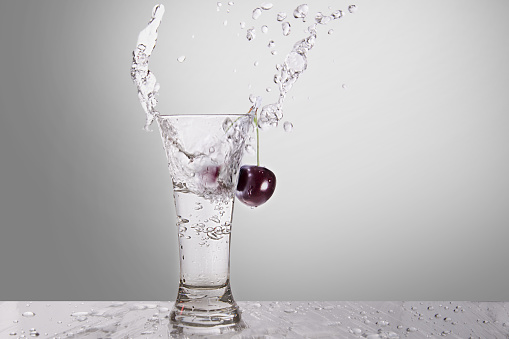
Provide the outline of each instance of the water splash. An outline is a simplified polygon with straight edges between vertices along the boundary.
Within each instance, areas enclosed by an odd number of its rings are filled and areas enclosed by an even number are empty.
[[[154,119],[159,114],[156,109],[157,101],[156,97],[160,86],[157,82],[154,74],[149,70],[148,65],[151,54],[156,45],[157,39],[157,31],[161,22],[164,11],[164,5],[157,5],[153,8],[152,17],[146,28],[139,33],[136,50],[133,53],[133,57],[131,69],[131,78],[136,85],[138,90],[138,97],[146,115],[145,129],[148,130]]]

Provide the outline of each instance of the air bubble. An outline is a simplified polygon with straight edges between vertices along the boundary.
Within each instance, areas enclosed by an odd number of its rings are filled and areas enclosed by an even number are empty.
[[[183,63],[186,59],[186,56],[184,55],[180,56],[177,58],[177,60],[179,63]]]

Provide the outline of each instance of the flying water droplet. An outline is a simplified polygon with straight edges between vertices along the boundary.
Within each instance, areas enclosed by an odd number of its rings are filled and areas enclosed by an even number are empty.
[[[355,5],[351,5],[348,7],[348,11],[353,14],[354,13],[357,11],[357,6]]]
[[[245,22],[240,22],[240,25],[241,29],[244,29],[246,25]]]
[[[262,34],[263,33],[267,33],[268,31],[268,27],[265,25],[261,27]]]
[[[290,30],[291,26],[289,22],[283,22],[282,24],[282,28],[283,34],[284,36],[288,36],[290,34]]]
[[[254,63],[254,66],[258,66],[259,64],[258,60],[257,62],[256,60]]]
[[[291,132],[293,128],[293,124],[291,122],[287,121],[285,123],[284,121],[283,127],[285,132]]]
[[[276,45],[275,44],[274,40],[270,40],[272,41],[269,41],[268,45],[266,45],[270,48],[272,48]]]
[[[277,55],[277,51],[276,50],[272,50],[271,53],[273,55]]]
[[[257,20],[260,16],[262,12],[262,9],[260,8],[255,8],[252,13],[252,18],[255,20]]]
[[[256,37],[255,32],[255,28],[253,27],[247,30],[246,38],[250,41],[252,40]]]
[[[30,311],[29,311],[22,313],[22,316],[25,317],[31,317],[35,316],[35,313]]]
[[[416,332],[417,330],[417,328],[413,327],[409,327],[408,329],[407,327],[407,332]]]
[[[318,12],[315,17],[315,21],[316,23],[324,25],[328,23],[331,19],[331,17],[323,15],[323,13],[319,12]]]
[[[186,59],[186,56],[184,55],[180,56],[177,58],[177,60],[179,63],[183,63]]]
[[[224,20],[223,25],[226,26],[228,25],[228,21],[226,20]]]
[[[338,19],[342,17],[343,15],[343,14],[342,10],[338,10],[334,12],[331,15],[332,18],[334,19]]]
[[[271,92],[272,89],[269,87],[267,87],[266,90],[266,92]]]
[[[281,21],[280,22],[284,20],[285,18],[286,20],[287,14],[284,12],[279,12],[277,15],[277,21]]]
[[[304,22],[304,20],[309,10],[309,8],[307,4],[304,4],[300,5],[295,9],[293,14],[295,18],[302,18]]]
[[[233,3],[235,2],[231,1],[227,3],[229,4],[228,5],[232,6],[235,4]]]
[[[270,10],[273,6],[273,4],[271,3],[263,3],[261,6],[262,9],[265,10]]]
[[[331,28],[328,32],[329,35],[332,35],[334,32],[333,28],[332,30]]]

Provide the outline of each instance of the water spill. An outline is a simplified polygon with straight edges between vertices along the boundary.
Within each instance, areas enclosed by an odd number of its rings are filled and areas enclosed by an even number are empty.
[[[156,97],[158,93],[159,87],[154,74],[148,68],[149,59],[156,44],[157,38],[157,31],[161,22],[164,11],[164,5],[157,5],[153,8],[152,17],[145,29],[141,31],[138,37],[137,45],[136,49],[133,53],[133,58],[131,68],[131,77],[133,81],[137,86],[139,99],[146,116],[145,129],[148,130],[153,121],[155,116],[159,114],[156,109],[157,101]]]

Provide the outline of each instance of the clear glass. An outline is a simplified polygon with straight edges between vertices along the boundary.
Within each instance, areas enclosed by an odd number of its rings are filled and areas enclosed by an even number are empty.
[[[170,316],[174,329],[211,329],[223,331],[240,325],[240,311],[233,298],[230,287],[230,247],[234,199],[239,169],[253,118],[245,114],[220,115],[188,115],[156,116],[168,161],[168,166],[172,180],[177,219],[180,263],[180,281],[177,299]]]

